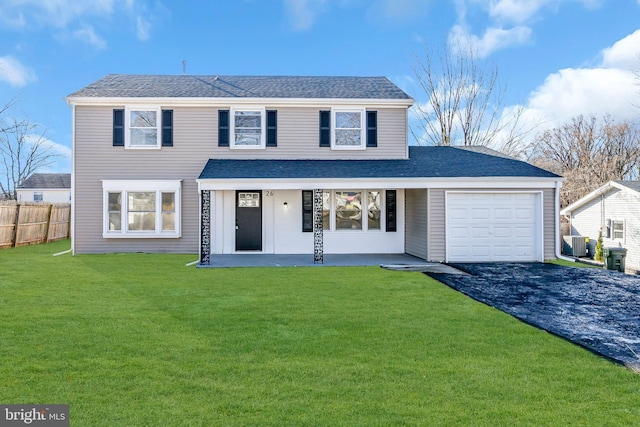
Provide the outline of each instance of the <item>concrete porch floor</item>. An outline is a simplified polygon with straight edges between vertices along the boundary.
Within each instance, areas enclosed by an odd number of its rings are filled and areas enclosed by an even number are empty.
[[[273,254],[251,253],[242,253],[240,254],[211,254],[211,265],[199,265],[203,268],[215,267],[286,267],[309,266],[378,266],[384,264],[409,264],[413,265],[427,263],[424,260],[407,254],[324,254],[324,263],[320,264],[314,264],[313,254]]]
[[[324,264],[314,264],[312,254],[276,254],[244,253],[242,254],[211,254],[211,265],[198,265],[199,268],[251,267],[292,267],[315,266],[382,266],[396,270],[413,271],[448,272],[449,268],[452,272],[456,270],[444,264],[427,262],[423,259],[406,254],[330,254],[324,255]]]

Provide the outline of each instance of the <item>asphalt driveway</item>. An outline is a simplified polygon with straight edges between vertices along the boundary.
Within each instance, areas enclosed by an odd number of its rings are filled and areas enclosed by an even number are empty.
[[[470,275],[458,275],[431,273],[426,274],[475,299],[512,315],[516,318],[569,340],[610,359],[634,368],[640,367],[640,277],[602,269],[564,267],[545,263],[476,263],[452,265]]]

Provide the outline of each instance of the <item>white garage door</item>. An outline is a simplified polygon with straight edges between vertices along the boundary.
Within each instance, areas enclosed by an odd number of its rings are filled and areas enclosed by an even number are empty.
[[[447,228],[446,241],[448,262],[524,261],[542,261],[541,208],[540,193],[509,193],[497,192],[493,193],[473,192],[446,192],[446,218]]]

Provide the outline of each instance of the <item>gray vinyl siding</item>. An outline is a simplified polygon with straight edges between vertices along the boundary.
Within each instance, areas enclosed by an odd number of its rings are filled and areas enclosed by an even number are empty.
[[[560,244],[558,241],[558,251],[556,252],[556,231],[559,227],[559,218],[556,214],[555,209],[555,189],[546,189],[543,193],[543,228],[544,250],[544,259],[547,260],[556,259],[556,253],[560,252]]]
[[[407,140],[406,109],[378,109],[378,147],[357,151],[336,151],[319,147],[319,108],[280,108],[266,106],[278,110],[278,147],[256,150],[236,150],[218,146],[218,109],[211,107],[174,107],[162,105],[166,109],[173,109],[173,147],[164,147],[159,150],[131,150],[112,146],[112,121],[114,108],[124,108],[123,104],[108,107],[96,106],[75,106],[75,179],[74,198],[75,218],[74,241],[76,253],[133,252],[139,251],[185,253],[197,253],[199,236],[198,194],[196,180],[209,158],[261,158],[265,159],[342,158],[405,158]],[[102,237],[103,205],[102,181],[111,179],[182,180],[181,239],[106,239]]]
[[[319,147],[319,114],[320,108],[302,108],[267,106],[269,110],[277,110],[278,118],[277,134],[278,138],[278,146],[259,150],[242,150],[217,146],[217,128],[218,124],[217,109],[203,110],[198,114],[190,113],[190,119],[197,128],[197,123],[210,121],[212,125],[201,131],[200,138],[215,142],[210,145],[211,150],[208,155],[213,158],[290,159],[374,159],[407,158],[407,138],[406,109],[375,109],[378,113],[378,147],[362,150],[332,150],[326,147]]]
[[[424,259],[428,258],[427,248],[428,234],[428,189],[409,189],[405,191],[406,202],[405,217],[405,252],[411,255]]]
[[[429,220],[429,239],[428,243],[429,253],[428,261],[439,262],[443,262],[446,257],[446,240],[445,195],[446,189],[431,189],[429,200],[430,205]],[[543,233],[544,259],[556,259],[555,248],[555,228],[557,225],[557,219],[555,213],[555,189],[543,189]],[[527,191],[522,189],[493,189],[485,191]],[[454,191],[480,191],[477,189],[457,189]]]
[[[445,189],[431,189],[429,192],[429,204],[430,208],[429,217],[429,238],[428,242],[429,254],[428,261],[439,262],[444,262],[446,251],[445,246],[446,242],[445,234],[446,236],[445,227],[446,223],[445,214]]]
[[[74,197],[75,221],[74,240],[76,253],[135,252],[197,253],[199,236],[198,200],[196,179],[207,160],[206,156],[197,154],[206,151],[206,144],[202,141],[184,134],[189,130],[183,123],[192,117],[184,111],[174,111],[174,147],[166,147],[159,150],[126,150],[122,147],[112,147],[112,107],[76,107],[75,126],[75,180]],[[103,227],[103,196],[102,181],[111,179],[182,180],[181,238],[169,239],[106,239],[102,237]]]
[[[624,221],[624,237],[622,241],[609,238],[603,238],[603,247],[617,247],[621,246],[627,249],[625,262],[627,270],[636,271],[640,270],[640,208],[640,195],[633,190],[623,191],[615,189],[605,194],[603,198],[598,198],[588,203],[579,209],[574,211],[571,220],[571,234],[586,236],[590,239],[589,247],[591,255],[595,253],[595,246],[600,228],[605,225],[607,220],[613,220]]]

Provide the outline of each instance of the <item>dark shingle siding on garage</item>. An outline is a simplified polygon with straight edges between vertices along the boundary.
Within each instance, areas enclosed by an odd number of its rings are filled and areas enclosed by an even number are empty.
[[[71,189],[71,174],[43,173],[35,173],[23,181],[23,183],[17,187],[23,189]]]
[[[412,101],[410,97],[385,77],[281,76],[207,76],[185,75],[124,75],[110,74],[74,93],[68,97],[97,97],[188,98],[247,98],[330,99],[334,98],[353,99],[391,99]]]
[[[289,179],[312,178],[406,178],[507,177],[558,178],[555,174],[521,161],[450,147],[423,147],[411,146],[409,150],[410,159],[404,160],[244,160],[210,159],[200,175],[199,179]]]

